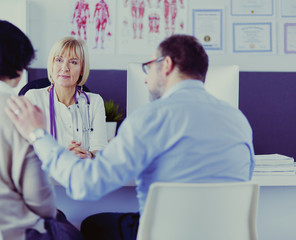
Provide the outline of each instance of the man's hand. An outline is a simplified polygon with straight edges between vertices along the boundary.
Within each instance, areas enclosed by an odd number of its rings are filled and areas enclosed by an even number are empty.
[[[22,96],[18,97],[19,96],[11,96],[11,97],[7,99],[7,102],[8,106],[5,110],[6,113],[11,120],[13,122],[17,129],[24,138],[28,140],[29,138],[29,134],[33,131],[38,128],[41,128],[46,129],[46,118],[42,111],[39,107],[33,105],[26,97]]]

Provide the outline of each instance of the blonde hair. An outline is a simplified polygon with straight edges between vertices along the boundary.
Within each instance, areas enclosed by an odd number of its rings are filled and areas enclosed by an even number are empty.
[[[73,37],[64,37],[54,44],[50,52],[48,59],[47,69],[48,77],[51,83],[55,83],[52,76],[53,72],[53,63],[55,59],[56,56],[61,56],[65,54],[71,57],[77,57],[81,62],[82,68],[82,72],[77,82],[77,85],[82,86],[86,82],[89,75],[90,68],[89,61],[89,56],[87,47],[85,43],[82,39],[76,39]]]

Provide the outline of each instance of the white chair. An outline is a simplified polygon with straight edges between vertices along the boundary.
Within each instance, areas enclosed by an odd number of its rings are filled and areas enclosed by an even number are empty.
[[[248,182],[238,182],[236,183],[205,183],[201,184],[197,183],[154,183],[150,187],[145,207],[141,217],[138,231],[137,240],[237,240],[257,240],[257,211],[259,192],[259,185]]]

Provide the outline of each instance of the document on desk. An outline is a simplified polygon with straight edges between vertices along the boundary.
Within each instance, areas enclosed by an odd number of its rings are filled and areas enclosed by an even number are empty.
[[[290,164],[294,164],[294,158],[285,155],[279,154],[263,154],[261,155],[255,155],[254,159],[256,164]]]
[[[295,176],[295,171],[260,171],[262,172],[258,171],[254,171],[253,174],[253,176]]]
[[[269,171],[279,171],[277,172],[282,171],[280,172],[287,171],[294,171],[294,164],[280,164],[276,165],[260,165],[256,166],[256,171],[260,171],[264,172]]]
[[[257,176],[262,175],[260,176],[277,175],[295,175],[295,173],[294,158],[287,156],[279,154],[266,154],[262,155],[255,155],[254,159],[255,161],[255,166],[254,170],[253,175]]]

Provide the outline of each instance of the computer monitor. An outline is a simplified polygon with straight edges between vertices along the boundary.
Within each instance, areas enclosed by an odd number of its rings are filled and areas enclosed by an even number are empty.
[[[236,65],[217,66],[210,66],[206,75],[205,88],[207,91],[219,99],[227,102],[234,107],[237,108],[239,107],[239,67]]]
[[[229,65],[225,66],[210,66],[207,73],[206,77],[205,86],[206,90],[219,99],[223,100],[227,102],[234,107],[238,109],[239,97],[239,67],[235,65]],[[147,87],[144,82],[146,76],[142,70],[141,64],[133,63],[128,65],[127,72],[127,116],[136,109],[145,104],[149,102],[149,92]]]

